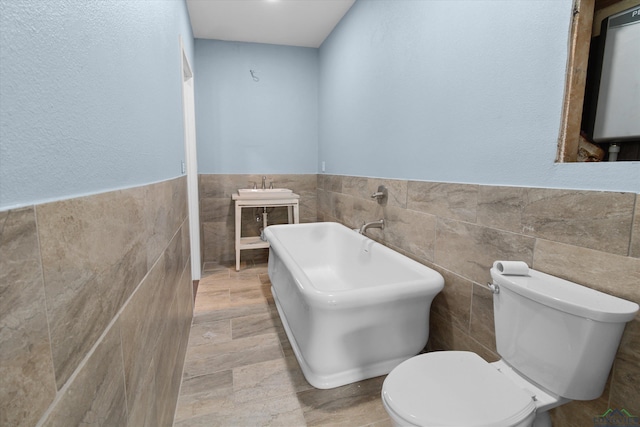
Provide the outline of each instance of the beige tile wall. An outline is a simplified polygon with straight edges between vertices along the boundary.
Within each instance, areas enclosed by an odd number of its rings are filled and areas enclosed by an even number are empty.
[[[445,279],[445,289],[435,300],[432,308],[430,349],[474,350],[490,361],[496,360],[492,296],[485,285],[489,279],[489,268],[496,259],[523,260],[534,268],[621,297],[640,303],[640,196],[629,193],[510,187],[408,181],[346,176],[317,175],[318,220],[341,222],[350,227],[358,227],[364,222],[385,218],[388,224],[384,230],[373,229],[368,232],[371,237],[441,272]],[[551,411],[555,425],[570,426],[593,425],[593,418],[610,408],[625,408],[633,414],[640,414],[640,315],[627,326],[606,391],[601,398],[588,402],[573,402]],[[389,199],[385,206],[379,205],[369,197],[381,183],[389,189]]]
[[[97,425],[168,426],[172,424],[192,312],[192,296],[185,177],[151,185],[0,212],[0,426],[33,426],[41,420],[43,426]]]
[[[209,262],[229,263],[235,261],[235,216],[234,205],[231,197],[240,188],[253,188],[254,182],[259,188],[262,183],[262,175],[267,177],[266,183],[268,187],[272,181],[275,188],[288,188],[300,195],[300,222],[315,222],[317,218],[316,197],[316,188],[317,174],[274,174],[270,175],[228,174],[201,174],[199,178],[200,212],[202,252],[203,262]],[[253,209],[243,209],[243,236],[258,236],[261,225],[255,219]],[[286,208],[277,208],[269,211],[269,224],[287,223]],[[243,261],[266,260],[268,250],[258,250],[242,251],[241,256]]]

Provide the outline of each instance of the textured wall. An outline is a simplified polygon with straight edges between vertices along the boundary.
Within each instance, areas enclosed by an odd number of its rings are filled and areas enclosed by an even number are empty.
[[[318,91],[317,87],[318,61],[318,49],[250,43],[242,43],[197,39],[195,43],[195,83],[198,150],[198,171],[204,174],[245,174],[249,173],[290,174],[316,173],[317,154]],[[252,79],[250,70],[254,70],[259,82]]]
[[[186,178],[177,178],[161,183],[0,212],[0,422],[2,426],[34,426],[41,419],[43,426],[99,425],[128,426],[172,426],[192,313],[192,287],[189,257],[189,230],[186,206]]]
[[[434,181],[537,187],[640,191],[640,168],[638,162],[611,164],[554,164],[563,98],[569,29],[572,7],[572,0],[555,0],[516,2],[492,1],[361,1],[355,4],[320,48],[319,61],[319,162],[326,162],[326,173]]]
[[[11,0],[0,2],[0,195],[0,209],[25,205],[155,182],[179,176],[184,154],[179,35],[183,38],[188,57],[193,57],[193,42],[186,6],[183,1],[133,1]]]
[[[364,222],[385,218],[385,230],[368,230],[369,236],[439,271],[445,277],[445,289],[435,298],[432,308],[429,349],[475,351],[489,361],[497,360],[493,322],[493,300],[486,284],[490,279],[489,270],[495,259],[522,260],[534,268],[640,304],[640,194],[628,193],[456,184],[332,175],[318,175],[318,216],[320,220],[337,221],[353,228]],[[624,408],[633,414],[640,412],[640,386],[640,314],[626,328],[606,390],[599,399],[586,402],[572,402],[551,411],[555,425],[578,427],[593,424],[593,417],[603,414],[608,408]],[[371,200],[370,195],[382,183],[389,189],[389,201],[384,207]]]

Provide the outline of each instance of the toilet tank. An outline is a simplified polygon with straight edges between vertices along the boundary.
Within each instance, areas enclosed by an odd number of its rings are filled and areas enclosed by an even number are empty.
[[[626,323],[633,319],[638,309],[638,304],[619,298],[532,269],[527,276],[509,276],[501,274],[493,267],[491,273],[494,283],[498,285],[500,291],[494,294],[494,314],[497,350],[504,361],[525,377],[556,395],[574,400],[592,400],[602,395]]]

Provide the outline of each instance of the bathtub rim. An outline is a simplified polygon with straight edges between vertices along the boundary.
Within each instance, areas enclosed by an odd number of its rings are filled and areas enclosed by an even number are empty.
[[[320,226],[344,229],[350,233],[356,232],[342,224],[331,222],[320,222],[316,223],[271,225],[263,231],[270,244],[270,251],[274,252],[290,272],[300,292],[306,296],[309,304],[327,309],[328,308],[342,309],[349,307],[356,307],[389,301],[401,294],[403,299],[421,296],[436,295],[444,289],[444,279],[440,273],[382,244],[363,235],[359,235],[374,246],[407,264],[407,266],[424,274],[425,279],[407,280],[400,283],[353,289],[334,291],[327,291],[316,288],[290,252],[280,240],[276,234],[278,229],[285,227],[300,227]]]

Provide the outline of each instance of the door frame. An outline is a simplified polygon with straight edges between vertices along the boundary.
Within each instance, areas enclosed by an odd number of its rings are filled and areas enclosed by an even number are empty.
[[[185,154],[185,162],[187,181],[188,209],[190,241],[191,267],[191,274],[193,282],[201,279],[201,259],[200,236],[198,180],[197,161],[195,116],[194,83],[194,78],[191,66],[185,52],[182,37],[179,36],[181,59],[181,70],[184,132]]]

